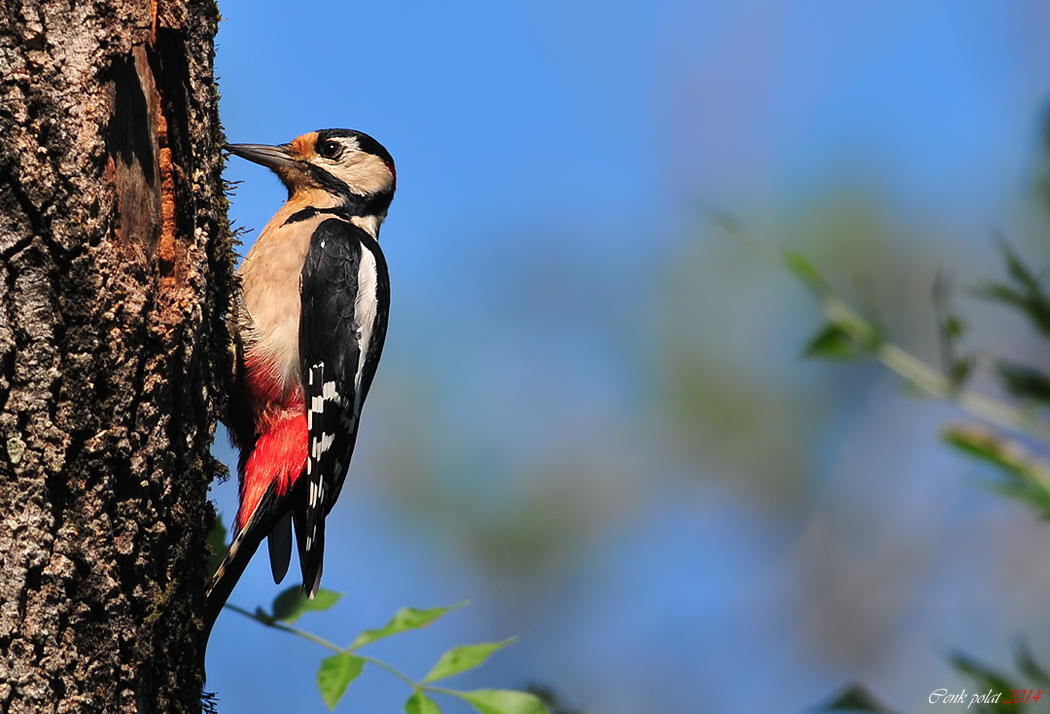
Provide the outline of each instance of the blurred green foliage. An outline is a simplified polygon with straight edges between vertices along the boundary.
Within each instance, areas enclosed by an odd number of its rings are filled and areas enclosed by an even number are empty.
[[[884,330],[872,319],[864,317],[833,291],[816,267],[804,256],[785,250],[775,253],[785,268],[816,295],[827,321],[805,347],[806,357],[833,359],[870,357],[896,373],[915,391],[950,400],[977,419],[945,426],[941,438],[964,455],[995,467],[1000,477],[988,484],[990,488],[1031,508],[1041,518],[1050,519],[1050,424],[1040,418],[1050,398],[1050,375],[1041,368],[1013,363],[994,354],[985,354],[980,363],[972,356],[958,356],[958,342],[964,335],[966,321],[953,312],[943,277],[939,275],[933,291],[942,360],[940,367],[928,364],[885,338]],[[1022,315],[1039,336],[1050,343],[1050,302],[1040,278],[1005,241],[999,241],[1006,275],[1003,281],[986,283],[972,294]],[[951,666],[975,684],[979,694],[989,691],[985,701],[974,697],[975,710],[986,714],[1025,711],[1042,697],[1042,689],[1035,695],[967,656],[959,653],[950,657]],[[861,686],[852,685],[820,707],[820,711],[850,711],[892,713]],[[1040,685],[1048,683],[1042,670],[1025,647],[1017,651],[1018,668]],[[968,384],[981,364],[986,366],[987,376],[999,383],[997,393],[991,396],[969,390]]]

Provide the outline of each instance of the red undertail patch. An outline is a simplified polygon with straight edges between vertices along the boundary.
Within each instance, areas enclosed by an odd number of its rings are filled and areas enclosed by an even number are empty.
[[[306,466],[308,437],[305,410],[301,409],[286,411],[269,423],[269,429],[259,437],[245,467],[241,504],[237,519],[238,528],[242,528],[254,512],[271,484],[276,484],[278,496],[287,493]]]

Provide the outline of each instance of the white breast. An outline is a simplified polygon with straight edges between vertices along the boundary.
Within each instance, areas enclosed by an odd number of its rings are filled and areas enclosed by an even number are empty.
[[[261,234],[239,270],[243,298],[250,320],[238,325],[248,355],[253,363],[264,365],[283,387],[286,393],[297,388],[300,377],[299,354],[299,319],[301,307],[300,276],[312,233],[322,220],[331,217],[322,215],[287,225],[283,224],[295,209],[286,205],[270,222]]]

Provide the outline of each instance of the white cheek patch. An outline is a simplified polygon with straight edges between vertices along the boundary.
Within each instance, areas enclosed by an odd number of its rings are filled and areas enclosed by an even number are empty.
[[[378,157],[370,154],[356,153],[343,162],[328,167],[328,172],[343,182],[355,193],[363,195],[373,195],[392,188],[393,178],[388,166]]]

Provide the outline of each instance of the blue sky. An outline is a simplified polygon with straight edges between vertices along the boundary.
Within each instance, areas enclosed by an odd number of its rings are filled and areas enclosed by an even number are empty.
[[[938,447],[935,429],[951,410],[905,399],[874,369],[800,363],[796,355],[819,318],[803,292],[704,221],[705,209],[726,209],[764,234],[824,253],[846,282],[866,254],[892,316],[917,313],[901,295],[922,293],[938,265],[969,275],[991,273],[989,231],[1015,222],[1050,92],[1050,14],[1040,2],[739,2],[329,3],[223,2],[216,62],[224,127],[230,142],[279,143],[320,127],[366,130],[389,148],[398,165],[399,189],[381,237],[394,283],[391,328],[349,481],[333,516],[324,585],[348,594],[338,609],[303,622],[337,642],[385,621],[397,608],[475,601],[440,625],[378,649],[407,671],[424,672],[446,646],[521,634],[523,640],[463,683],[465,687],[547,683],[589,713],[801,711],[849,680],[862,678],[903,710],[921,710],[922,692],[952,681],[941,656],[947,646],[973,647],[1005,662],[1009,635],[1046,626],[1034,604],[1050,584],[1031,574],[1020,594],[992,586],[970,589],[966,573],[999,562],[1008,542],[1034,564],[1043,535],[1018,510],[977,490],[967,466]],[[207,669],[222,712],[325,711],[313,682],[320,649],[225,612],[215,629]],[[807,232],[840,197],[868,195],[882,221],[872,244],[815,244]],[[285,198],[282,186],[266,170],[231,158],[225,177],[239,182],[230,212],[237,225],[258,230]],[[728,401],[683,425],[668,367],[680,347],[696,367],[701,392]],[[396,711],[408,691],[382,672],[367,672],[351,689],[340,711]],[[266,604],[278,593],[260,556],[230,599],[244,607]],[[235,485],[213,489],[220,510],[233,517]],[[835,637],[842,623],[855,623],[855,637]]]

